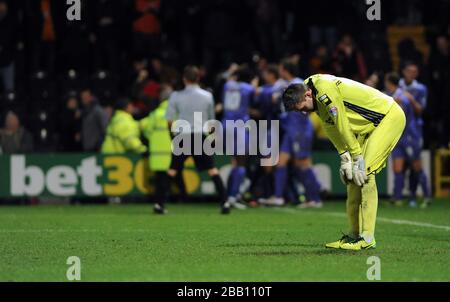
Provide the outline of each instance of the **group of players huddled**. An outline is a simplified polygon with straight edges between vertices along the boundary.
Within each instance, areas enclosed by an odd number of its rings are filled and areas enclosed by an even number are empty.
[[[320,194],[321,186],[312,168],[311,154],[314,135],[314,128],[308,115],[298,112],[288,112],[284,110],[281,99],[282,91],[291,84],[304,82],[297,75],[297,65],[289,59],[285,59],[278,65],[269,65],[261,72],[261,86],[259,86],[260,79],[249,77],[245,66],[238,68],[231,74],[223,87],[222,102],[223,120],[242,120],[246,121],[251,118],[261,120],[267,120],[269,125],[271,120],[279,120],[280,130],[278,162],[276,166],[264,167],[262,173],[253,174],[253,180],[258,182],[264,189],[264,193],[259,193],[258,204],[281,206],[288,201],[299,202],[298,183],[302,184],[304,191],[304,202],[299,206],[306,207],[322,207]],[[240,201],[240,193],[239,189],[246,175],[247,156],[234,156],[233,166],[229,180],[228,202],[238,208],[245,208]],[[270,133],[268,130],[268,140],[270,141]]]
[[[423,120],[422,116],[427,104],[427,90],[426,86],[417,80],[419,73],[418,67],[415,63],[409,62],[404,65],[402,72],[404,77],[400,79],[396,73],[388,73],[385,77],[384,85],[386,93],[394,98],[397,103],[401,106],[405,113],[406,119],[406,126],[403,135],[392,153],[394,177],[394,202],[398,205],[402,205],[402,194],[404,186],[406,170],[409,170],[409,205],[414,208],[417,204],[416,199],[416,194],[419,184],[423,190],[424,201],[420,207],[426,207],[431,203],[430,194],[430,190],[428,180],[422,166],[421,155],[423,140]]]
[[[139,123],[134,123],[128,101],[118,107],[109,128],[101,151],[113,153],[124,151],[131,151],[150,154],[150,168],[156,172],[156,196],[155,213],[166,213],[165,205],[170,183],[176,183],[186,197],[182,179],[177,171],[182,170],[187,156],[175,156],[171,147],[171,140],[175,135],[169,131],[173,121],[184,119],[195,125],[194,113],[200,111],[204,113],[206,120],[221,116],[224,133],[233,136],[234,144],[232,167],[226,186],[221,180],[217,169],[211,156],[193,156],[198,170],[207,170],[214,183],[220,198],[223,213],[228,213],[230,208],[244,209],[249,205],[281,206],[287,203],[297,204],[302,208],[322,208],[322,197],[325,192],[313,169],[312,157],[313,142],[321,127],[313,124],[314,114],[285,110],[282,99],[283,92],[291,84],[303,83],[303,79],[298,77],[298,64],[290,57],[277,64],[269,64],[257,72],[252,71],[247,65],[234,64],[220,76],[222,80],[217,89],[214,100],[213,94],[199,87],[199,69],[194,66],[185,67],[183,78],[185,89],[177,92],[166,91],[157,109]],[[393,203],[401,206],[406,172],[409,171],[409,206],[416,206],[416,192],[420,184],[424,197],[423,208],[430,204],[430,188],[421,164],[423,114],[427,99],[427,88],[417,80],[419,72],[418,67],[415,63],[406,63],[402,70],[403,78],[394,73],[385,74],[384,92],[393,97],[405,112],[406,120],[406,128],[392,154],[395,178]],[[269,146],[278,142],[278,160],[274,166],[262,166],[253,159],[262,157],[261,155],[251,156],[248,151],[250,143],[248,128],[227,128],[227,121],[241,121],[246,122],[250,120],[266,121],[269,128],[265,138]],[[275,141],[272,136],[274,132],[270,130],[271,121],[279,121],[279,137]],[[148,148],[139,141],[139,133],[143,133],[150,143]],[[201,133],[202,143],[209,134]],[[244,147],[245,152],[235,152]],[[123,148],[117,149],[117,145],[123,145]],[[370,78],[365,84],[371,85]]]
[[[309,115],[301,112],[288,112],[284,110],[281,99],[282,91],[291,84],[304,82],[301,78],[297,77],[298,72],[296,63],[289,59],[285,59],[278,65],[269,65],[262,71],[260,78],[250,77],[248,71],[245,66],[238,68],[230,74],[223,88],[220,110],[223,110],[223,120],[242,120],[246,121],[251,118],[270,121],[279,119],[280,125],[280,146],[279,161],[275,167],[264,167],[263,172],[252,176],[251,180],[256,181],[263,185],[265,189],[263,198],[258,199],[258,204],[277,206],[283,205],[289,201],[300,202],[299,207],[321,207],[321,185],[312,167],[311,155],[315,129]],[[409,174],[409,205],[413,207],[417,206],[416,198],[418,186],[422,188],[424,200],[421,206],[426,207],[431,203],[429,183],[422,166],[421,155],[423,140],[423,121],[422,114],[425,109],[427,101],[427,87],[417,80],[419,73],[417,64],[408,61],[402,68],[402,79],[396,72],[386,73],[384,80],[384,92],[393,97],[405,112],[407,122],[405,130],[399,142],[392,153],[392,159],[394,175],[394,191],[392,203],[396,205],[402,205],[405,175]],[[238,208],[245,208],[244,204],[239,201],[242,197],[239,190],[246,176],[247,158],[243,156],[234,156],[233,165],[228,184],[228,202]],[[302,195],[298,195],[298,184],[301,184],[304,190]]]

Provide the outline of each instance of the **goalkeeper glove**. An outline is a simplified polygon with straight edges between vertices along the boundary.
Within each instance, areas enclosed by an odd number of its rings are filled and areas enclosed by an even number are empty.
[[[363,155],[359,155],[353,158],[353,179],[356,185],[360,186],[364,186],[363,185],[367,179],[367,177],[365,169],[365,162],[362,156]]]
[[[344,185],[347,185],[348,181],[352,180],[352,160],[349,152],[347,151],[340,155],[341,159],[340,170],[340,178]]]

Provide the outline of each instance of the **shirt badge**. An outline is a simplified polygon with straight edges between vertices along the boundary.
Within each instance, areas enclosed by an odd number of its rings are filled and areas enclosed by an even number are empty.
[[[329,113],[334,117],[336,117],[338,113],[338,112],[337,108],[333,106],[334,107],[330,107],[329,109]]]

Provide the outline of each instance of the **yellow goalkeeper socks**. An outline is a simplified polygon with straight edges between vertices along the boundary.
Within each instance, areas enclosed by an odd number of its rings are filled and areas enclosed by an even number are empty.
[[[368,182],[362,187],[361,192],[361,230],[361,235],[368,244],[374,240],[374,236],[376,220],[377,211],[378,203],[378,195],[376,183],[374,174],[368,175]]]
[[[350,227],[350,236],[354,238],[358,238],[360,233],[361,226],[360,221],[360,216],[361,194],[361,188],[352,182],[347,185],[347,199],[346,206],[347,216],[349,221]]]

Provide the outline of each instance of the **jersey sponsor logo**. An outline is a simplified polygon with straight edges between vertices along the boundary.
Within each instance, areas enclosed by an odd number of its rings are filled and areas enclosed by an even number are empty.
[[[319,96],[319,101],[323,103],[326,106],[330,105],[332,102],[326,94],[322,95],[320,98]]]
[[[384,114],[380,113],[355,105],[348,102],[344,101],[344,106],[359,114],[364,118],[368,120],[373,123],[375,127],[377,127],[385,116]]]
[[[320,101],[322,102],[329,97],[325,94],[320,97],[319,98]]]

